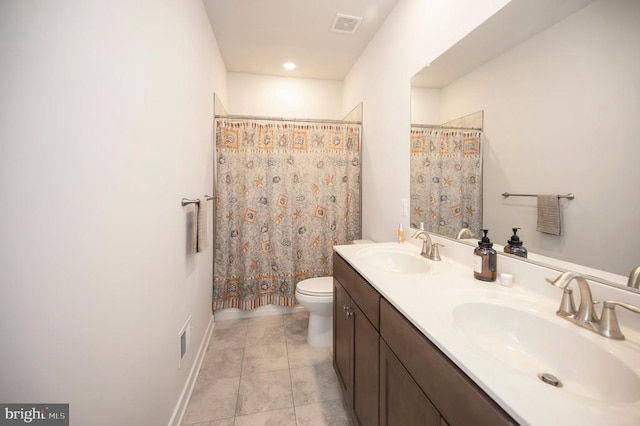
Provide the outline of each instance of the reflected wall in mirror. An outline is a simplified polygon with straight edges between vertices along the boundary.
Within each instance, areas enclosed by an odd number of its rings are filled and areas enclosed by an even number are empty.
[[[420,124],[413,122],[411,126],[410,193],[411,213],[410,218],[411,226],[416,228],[424,226],[429,231],[454,238],[465,228],[471,237],[479,235],[482,223],[482,111],[439,126],[435,125]]]
[[[640,2],[633,0],[569,0],[562,2],[551,0],[513,0],[502,9],[412,79],[412,117],[420,113],[431,123],[442,123],[473,111],[484,110],[483,195],[483,224],[494,242],[506,245],[514,227],[522,228],[518,233],[529,252],[610,272],[610,276],[625,277],[640,263],[640,227],[637,222],[640,209],[640,142],[640,80],[637,75],[640,63]],[[536,197],[502,197],[503,192],[531,194],[575,194],[575,200],[560,199],[561,236],[536,232],[537,218]]]

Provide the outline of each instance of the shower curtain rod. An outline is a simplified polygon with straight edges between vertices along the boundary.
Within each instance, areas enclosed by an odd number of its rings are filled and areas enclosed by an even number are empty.
[[[433,125],[415,124],[411,124],[411,127],[424,128],[448,129],[457,130],[466,130],[483,131],[483,128],[467,127],[460,127],[441,125]]]
[[[256,120],[284,121],[302,122],[321,123],[344,124],[362,124],[362,121],[352,121],[334,120],[312,119],[289,118],[279,117],[266,117],[246,115],[215,115],[215,118],[239,119]]]

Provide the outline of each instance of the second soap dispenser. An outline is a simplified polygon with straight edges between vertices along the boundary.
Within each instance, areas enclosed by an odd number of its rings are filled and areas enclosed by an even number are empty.
[[[520,257],[527,258],[527,249],[523,245],[523,243],[517,235],[517,231],[521,228],[512,228],[513,232],[513,236],[508,240],[508,244],[504,248],[504,253],[512,254]]]
[[[493,244],[487,236],[488,230],[483,230],[484,236],[478,243],[478,247],[474,251],[474,278],[484,281],[489,281],[491,282],[496,281],[497,275],[497,254],[496,250],[492,248]]]

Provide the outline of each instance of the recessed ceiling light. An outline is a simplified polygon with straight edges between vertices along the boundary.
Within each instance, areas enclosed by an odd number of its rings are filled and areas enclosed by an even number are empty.
[[[296,68],[296,64],[292,62],[287,62],[283,64],[283,67],[288,70],[294,70]]]

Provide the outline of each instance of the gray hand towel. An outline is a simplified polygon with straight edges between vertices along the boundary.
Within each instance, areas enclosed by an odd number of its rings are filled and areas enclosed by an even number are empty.
[[[198,252],[197,247],[197,227],[198,205],[195,203],[193,203],[193,210],[188,213],[187,220],[187,227],[188,237],[187,241],[188,249],[188,253],[194,255]]]
[[[202,252],[206,249],[208,244],[207,233],[207,199],[203,197],[199,199],[199,203],[196,204],[197,212],[197,252]]]
[[[561,218],[560,213],[559,198],[557,194],[553,195],[537,195],[537,231],[540,232],[555,235],[561,235]]]

